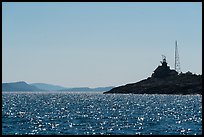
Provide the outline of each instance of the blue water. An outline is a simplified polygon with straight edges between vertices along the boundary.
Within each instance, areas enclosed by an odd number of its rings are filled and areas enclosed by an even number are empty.
[[[18,134],[22,135],[26,134],[51,135],[55,134],[56,135],[60,134],[65,135],[91,135],[95,134],[126,135],[138,134],[143,135],[177,135],[181,134],[188,135],[202,135],[202,95],[138,95],[128,94],[124,95],[120,94],[85,93],[36,93],[32,92],[30,93],[3,93],[2,98],[2,135],[12,134],[10,135]]]

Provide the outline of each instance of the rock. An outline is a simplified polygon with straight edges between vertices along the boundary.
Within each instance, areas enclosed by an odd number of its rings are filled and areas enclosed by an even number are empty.
[[[162,63],[162,66],[158,66],[155,70],[151,77],[149,77],[136,83],[129,84],[122,86],[116,87],[106,92],[104,92],[104,94],[111,93],[119,93],[126,94],[130,93],[137,94],[201,94],[202,96],[202,75],[197,75],[190,72],[178,74],[175,70],[171,70],[167,65],[165,57]]]

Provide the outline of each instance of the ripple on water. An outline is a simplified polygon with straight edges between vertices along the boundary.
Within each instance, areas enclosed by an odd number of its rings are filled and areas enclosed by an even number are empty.
[[[197,135],[202,134],[202,96],[198,95],[135,95],[110,94],[92,93],[3,93],[2,100],[2,134],[17,134],[21,135],[26,134],[64,134],[71,135],[69,134],[82,135],[104,135],[111,134],[119,135],[130,134],[147,135],[151,134],[156,135],[162,134],[171,135]]]

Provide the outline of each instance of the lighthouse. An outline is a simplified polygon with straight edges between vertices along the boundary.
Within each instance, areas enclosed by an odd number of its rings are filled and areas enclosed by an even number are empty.
[[[154,71],[152,75],[152,77],[157,78],[165,78],[165,77],[178,75],[178,72],[174,70],[171,70],[169,66],[167,65],[166,56],[164,55],[162,55],[162,61],[160,61],[162,65],[158,66]]]

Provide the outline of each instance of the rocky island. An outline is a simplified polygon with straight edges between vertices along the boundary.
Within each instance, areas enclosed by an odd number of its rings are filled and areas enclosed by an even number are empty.
[[[113,93],[130,94],[128,93],[137,94],[201,94],[202,96],[202,75],[200,75],[192,74],[191,72],[183,73],[178,74],[178,72],[174,70],[171,70],[169,66],[167,66],[166,58],[165,55],[163,59],[161,62],[162,65],[157,67],[154,71],[152,75],[146,79],[142,80],[138,82],[116,87],[108,91],[104,92],[104,94]]]

